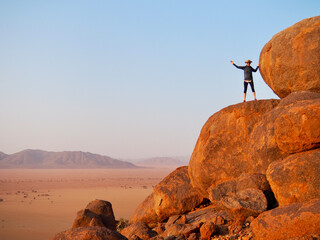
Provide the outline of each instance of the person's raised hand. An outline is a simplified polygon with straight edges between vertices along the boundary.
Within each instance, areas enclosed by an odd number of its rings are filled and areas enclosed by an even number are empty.
[[[230,60],[231,64],[235,64],[234,63],[231,59],[231,62]]]

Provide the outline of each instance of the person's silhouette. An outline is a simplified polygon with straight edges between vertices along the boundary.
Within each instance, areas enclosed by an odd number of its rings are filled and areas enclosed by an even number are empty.
[[[244,70],[244,103],[246,100],[246,96],[247,88],[248,84],[250,84],[252,92],[253,92],[254,98],[256,100],[257,100],[256,97],[253,80],[252,72],[256,72],[258,70],[259,66],[255,67],[257,68],[255,69],[250,66],[252,62],[253,61],[249,60],[245,61],[246,65],[247,66],[238,66],[231,60],[230,62],[236,67],[240,69]]]

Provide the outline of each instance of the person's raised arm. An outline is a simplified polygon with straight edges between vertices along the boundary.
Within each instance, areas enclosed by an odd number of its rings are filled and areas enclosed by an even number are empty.
[[[257,66],[255,70],[254,68],[253,70],[255,73],[259,68],[259,66]]]
[[[237,66],[231,59],[230,63],[231,61],[231,65],[232,64],[237,68],[241,69],[245,68],[241,66]]]

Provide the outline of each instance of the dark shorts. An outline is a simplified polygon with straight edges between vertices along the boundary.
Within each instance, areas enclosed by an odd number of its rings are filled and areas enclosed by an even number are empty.
[[[255,92],[254,85],[253,81],[249,82],[244,82],[244,93],[248,92],[247,91],[248,84],[250,84],[252,92]]]

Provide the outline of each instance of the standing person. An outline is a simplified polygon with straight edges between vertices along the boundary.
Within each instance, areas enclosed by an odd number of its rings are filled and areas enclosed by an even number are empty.
[[[246,95],[248,84],[250,84],[253,95],[255,100],[257,100],[256,97],[253,80],[252,72],[256,72],[258,70],[259,66],[255,67],[257,68],[255,69],[250,66],[252,62],[253,61],[249,60],[245,61],[246,65],[247,66],[237,66],[231,59],[231,63],[237,68],[244,70],[244,103],[246,100]]]

